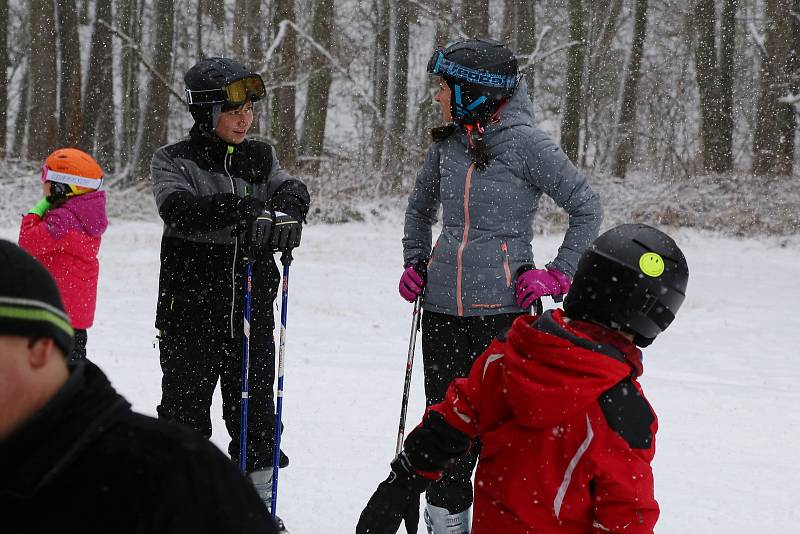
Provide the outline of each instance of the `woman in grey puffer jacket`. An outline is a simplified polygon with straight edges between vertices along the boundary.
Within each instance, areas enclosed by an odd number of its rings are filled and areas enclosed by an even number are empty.
[[[603,216],[599,198],[557,144],[536,126],[525,80],[518,74],[514,53],[500,43],[480,38],[456,43],[434,53],[427,71],[439,76],[440,89],[435,98],[448,125],[433,130],[434,141],[419,172],[406,209],[403,245],[406,268],[400,282],[400,294],[411,302],[424,291],[422,335],[426,398],[428,406],[442,401],[449,383],[456,377],[464,376],[489,343],[544,294],[559,298],[567,292],[579,258],[585,247],[596,237]],[[469,511],[472,501],[471,474],[480,449],[477,445],[427,491],[426,523],[433,534],[469,533]],[[569,227],[556,257],[542,269],[535,269],[532,247],[534,217],[542,194],[548,195],[569,214]],[[441,204],[443,228],[432,249],[432,231]]]

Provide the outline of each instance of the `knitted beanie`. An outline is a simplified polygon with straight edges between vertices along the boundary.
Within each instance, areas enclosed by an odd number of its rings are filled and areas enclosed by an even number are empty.
[[[0,239],[0,335],[37,338],[51,338],[65,355],[69,355],[72,348],[74,332],[64,308],[58,288],[48,271],[34,258],[14,243]]]

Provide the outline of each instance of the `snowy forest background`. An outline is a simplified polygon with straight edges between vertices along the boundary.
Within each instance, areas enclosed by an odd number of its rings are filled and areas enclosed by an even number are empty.
[[[192,122],[183,102],[183,73],[201,57],[220,55],[238,58],[263,75],[270,97],[259,103],[255,134],[274,142],[283,166],[307,179],[315,199],[310,222],[361,219],[369,212],[399,211],[440,113],[432,103],[433,84],[424,67],[434,48],[466,36],[486,35],[511,43],[528,80],[540,127],[555,137],[603,196],[607,224],[633,220],[662,224],[716,229],[735,234],[795,234],[800,228],[797,151],[800,104],[800,0],[472,0],[468,2],[433,0],[0,0],[0,149],[3,202],[2,221],[14,225],[25,203],[39,194],[31,182],[45,156],[57,146],[77,146],[92,153],[108,172],[107,187],[125,195],[110,195],[111,216],[151,219],[155,216],[147,180],[151,155],[156,148],[184,136]],[[563,215],[546,200],[538,226],[545,231],[565,222]]]

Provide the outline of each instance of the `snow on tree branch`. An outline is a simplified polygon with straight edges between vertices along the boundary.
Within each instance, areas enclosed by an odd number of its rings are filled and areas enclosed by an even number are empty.
[[[768,57],[768,54],[765,43],[765,37],[759,33],[755,25],[752,21],[749,21],[747,25],[751,38],[761,54],[762,58]]]
[[[381,115],[380,111],[377,106],[362,87],[338,61],[333,56],[326,48],[321,45],[292,21],[285,19],[279,23],[279,30],[269,48],[265,53],[263,65],[257,70],[260,72],[265,72],[274,53],[285,37],[289,27],[293,28],[296,33],[305,40],[322,55],[327,59],[331,67],[344,76],[344,77],[355,89],[355,90],[377,117]]]
[[[545,26],[537,39],[535,47],[530,55],[520,56],[521,61],[524,58],[525,62],[519,69],[520,72],[524,71],[534,66],[534,65],[559,52],[577,45],[585,44],[580,41],[571,41],[550,50],[544,53],[540,54],[542,41],[552,28],[549,26]]]
[[[140,61],[156,80],[157,80],[167,88],[171,95],[182,103],[186,101],[184,95],[174,90],[164,75],[157,71],[146,59],[140,45],[136,44],[134,40],[128,35],[103,19],[99,19],[97,23],[102,25],[109,29],[111,32],[124,41],[126,47],[130,49],[138,56]]]

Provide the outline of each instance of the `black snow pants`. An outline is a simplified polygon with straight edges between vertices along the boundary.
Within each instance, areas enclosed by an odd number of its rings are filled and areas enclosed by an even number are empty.
[[[224,422],[231,439],[228,450],[231,459],[238,467],[240,458],[242,345],[242,337],[231,338],[229,333],[189,335],[180,332],[162,331],[160,338],[160,360],[162,371],[162,398],[157,410],[159,418],[178,421],[194,429],[208,438],[212,432],[210,413],[213,393],[219,378],[221,386]],[[275,412],[273,398],[275,348],[272,334],[262,334],[250,337],[247,448],[247,473],[271,467],[273,463]],[[280,464],[288,463],[288,459],[282,456]]]
[[[70,357],[71,360],[86,359],[87,351],[87,345],[88,337],[86,329],[74,329],[74,335],[73,348]]]
[[[497,335],[510,326],[514,319],[522,314],[504,314],[468,317],[460,317],[427,311],[422,314],[422,345],[426,399],[427,407],[443,401],[450,382],[456,378],[467,376],[473,363]],[[469,508],[473,501],[472,475],[480,450],[480,443],[476,440],[468,452],[454,462],[441,479],[428,488],[425,499],[432,505],[446,509],[451,513],[461,512]]]

